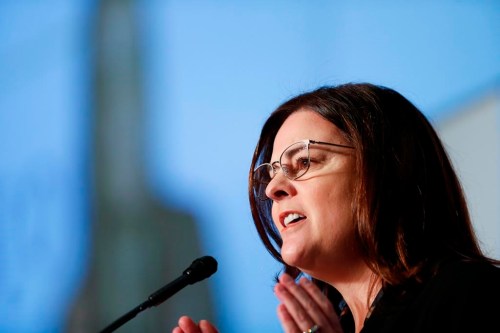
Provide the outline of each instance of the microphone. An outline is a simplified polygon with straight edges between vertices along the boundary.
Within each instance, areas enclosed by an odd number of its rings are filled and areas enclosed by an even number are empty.
[[[209,277],[217,271],[218,262],[213,257],[209,256],[205,256],[194,260],[190,266],[183,272],[181,276],[153,293],[142,303],[110,324],[99,333],[107,333],[112,332],[127,322],[141,312],[152,306],[157,306],[188,285],[190,285],[205,279]]]

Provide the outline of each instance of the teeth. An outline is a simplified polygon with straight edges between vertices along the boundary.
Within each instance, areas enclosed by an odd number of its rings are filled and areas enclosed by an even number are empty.
[[[285,217],[284,222],[285,227],[291,223],[295,220],[300,218],[304,218],[305,217],[301,215],[296,213],[291,213]]]

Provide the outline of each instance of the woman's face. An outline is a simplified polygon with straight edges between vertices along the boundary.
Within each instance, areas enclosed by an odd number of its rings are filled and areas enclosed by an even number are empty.
[[[266,195],[273,200],[272,211],[273,220],[283,240],[281,255],[285,262],[319,279],[328,280],[334,274],[336,279],[341,278],[343,274],[356,267],[362,261],[354,239],[354,225],[352,205],[354,188],[356,182],[355,155],[353,149],[319,144],[310,144],[309,149],[311,163],[307,172],[301,177],[295,180],[289,180],[280,169],[266,188]],[[339,129],[334,125],[316,113],[302,108],[289,116],[278,131],[274,142],[271,163],[278,160],[285,149],[296,142],[307,139],[344,145],[348,145]]]

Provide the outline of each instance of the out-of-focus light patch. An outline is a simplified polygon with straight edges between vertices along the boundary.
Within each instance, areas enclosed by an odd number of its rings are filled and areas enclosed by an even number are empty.
[[[0,247],[0,332],[57,332],[63,330],[65,319],[76,291],[84,276],[88,250],[88,208],[89,174],[88,163],[89,97],[88,44],[84,32],[90,7],[85,1],[72,2],[54,1],[45,4],[8,1],[0,5],[0,33],[2,37],[0,48],[0,152],[0,232],[2,239]]]

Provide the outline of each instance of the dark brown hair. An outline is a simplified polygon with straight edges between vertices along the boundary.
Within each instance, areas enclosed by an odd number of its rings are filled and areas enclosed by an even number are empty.
[[[261,239],[271,255],[284,264],[286,271],[296,277],[301,273],[298,269],[286,265],[280,256],[281,238],[271,218],[271,200],[261,201],[253,195],[252,176],[255,166],[270,160],[275,136],[283,123],[290,115],[300,109],[307,109],[317,113],[338,127],[344,134],[348,143],[355,147],[356,167],[358,178],[353,205],[356,227],[356,236],[367,264],[381,279],[383,284],[395,286],[409,282],[420,282],[432,274],[441,261],[453,258],[499,263],[484,256],[479,246],[472,227],[462,188],[440,139],[428,120],[411,102],[394,90],[370,84],[350,84],[322,88],[296,96],[285,102],[274,111],[264,124],[252,161],[249,178],[249,197],[253,219]]]

